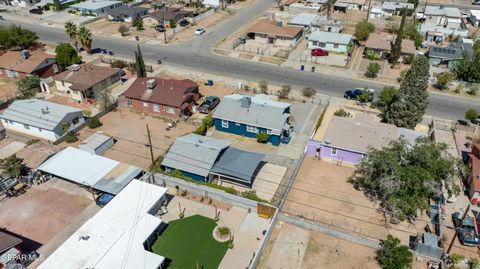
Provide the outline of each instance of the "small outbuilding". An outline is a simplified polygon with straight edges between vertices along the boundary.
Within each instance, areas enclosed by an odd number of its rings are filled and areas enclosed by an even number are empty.
[[[108,136],[103,133],[103,132],[100,131],[93,134],[86,139],[79,145],[79,149],[83,150],[92,154],[101,155],[108,149],[114,145],[114,141],[113,137]]]

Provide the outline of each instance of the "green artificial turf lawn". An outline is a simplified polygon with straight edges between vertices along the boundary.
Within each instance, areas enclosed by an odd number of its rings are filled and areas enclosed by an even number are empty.
[[[228,248],[228,243],[219,243],[212,236],[213,230],[217,225],[214,220],[199,215],[195,215],[190,217],[169,222],[164,232],[159,237],[152,247],[153,252],[171,260],[171,264],[167,269],[196,269],[196,263],[203,269],[217,269],[225,254]]]

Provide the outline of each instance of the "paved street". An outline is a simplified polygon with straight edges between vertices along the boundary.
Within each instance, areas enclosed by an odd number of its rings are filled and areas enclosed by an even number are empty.
[[[383,88],[383,84],[362,80],[348,78],[333,74],[325,74],[302,72],[282,67],[219,56],[210,51],[212,46],[226,37],[247,21],[264,13],[267,9],[275,4],[273,0],[262,0],[254,3],[245,9],[238,12],[227,20],[208,30],[206,34],[193,37],[185,43],[168,46],[142,44],[142,51],[147,62],[152,62],[161,57],[166,64],[211,73],[229,76],[251,81],[265,80],[274,85],[290,84],[294,87],[302,88],[307,86],[315,88],[318,92],[332,96],[341,97],[346,89],[365,86],[377,89]],[[468,108],[476,108],[480,110],[480,102],[470,99],[432,93],[429,99],[430,104],[427,113],[432,116],[455,119],[461,117]],[[102,36],[94,36],[93,47],[107,48],[116,52],[118,56],[133,58],[133,53],[136,48],[136,43],[132,41],[110,38]],[[38,33],[40,40],[49,43],[55,43],[68,42],[69,40],[63,29],[43,26],[27,20],[13,22]],[[10,25],[13,21],[3,20],[0,25]]]

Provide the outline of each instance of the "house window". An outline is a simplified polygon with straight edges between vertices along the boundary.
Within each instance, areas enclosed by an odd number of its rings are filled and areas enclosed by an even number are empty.
[[[316,41],[312,41],[313,46],[317,46],[318,44],[318,42]]]
[[[338,44],[334,44],[333,46],[334,48],[338,48],[340,46]]]
[[[331,148],[331,154],[332,156],[336,156],[337,154],[337,148]]]
[[[143,107],[147,108],[148,107],[148,103],[147,102],[143,102]]]
[[[28,130],[30,129],[30,126],[26,124],[24,124],[24,128]]]
[[[154,112],[159,112],[160,110],[160,108],[158,104],[153,104],[152,107]]]
[[[61,81],[63,87],[64,85],[65,87],[65,85],[64,81]]]
[[[77,124],[79,122],[79,118],[77,117],[76,117],[72,120],[72,124]]]
[[[131,99],[129,99],[127,100],[128,106],[132,106],[133,104]]]
[[[226,120],[222,120],[222,124],[221,122],[223,128],[228,128],[229,126],[229,122]]]
[[[271,129],[267,129],[267,134],[271,135],[272,134],[272,130]]]
[[[257,133],[257,127],[249,125],[247,125],[247,132],[256,133]]]
[[[241,126],[241,124],[237,122],[234,124],[237,126]]]
[[[174,108],[169,106],[165,106],[165,110],[167,113],[174,114],[175,113]]]
[[[322,42],[320,42],[319,41],[318,46],[323,48],[326,47],[326,43]]]

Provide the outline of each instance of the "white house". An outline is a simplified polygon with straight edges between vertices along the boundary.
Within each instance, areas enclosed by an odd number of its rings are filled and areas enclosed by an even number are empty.
[[[101,1],[89,0],[91,1],[82,2],[75,4],[69,7],[71,8],[78,11],[83,15],[87,15],[98,16],[104,14],[108,11],[112,10],[124,4],[120,1],[113,1],[109,0],[105,1]]]
[[[95,215],[91,218],[77,230],[40,265],[37,269],[56,269],[60,268],[79,269],[93,268],[98,269],[129,268],[156,269],[161,268],[165,258],[152,252],[151,247],[164,227],[163,221],[155,215],[167,199],[165,194],[168,189],[137,180],[133,180],[118,194]]]
[[[471,14],[469,18],[471,23],[472,23],[472,25],[476,26],[480,26],[480,10],[473,10],[472,8],[471,13]]]
[[[219,7],[220,5],[220,0],[203,0],[202,3],[206,6],[215,7]]]
[[[343,34],[331,32],[315,31],[309,36],[308,43],[308,48],[310,49],[319,48],[323,49],[327,51],[341,53],[348,53],[349,48],[352,44],[353,36],[349,34]]]
[[[380,19],[386,17],[390,17],[397,14],[403,9],[414,10],[414,6],[412,3],[394,2],[383,2],[381,6],[373,6],[370,10],[370,18],[375,19]]]
[[[65,134],[63,127],[67,122],[70,126],[70,130],[75,128],[84,122],[83,110],[37,99],[15,100],[9,107],[0,114],[0,119],[7,132],[11,132],[24,135],[29,137],[47,140],[55,142]]]
[[[426,24],[441,26],[445,27],[449,29],[461,29],[461,20],[462,16],[460,11],[457,7],[434,6],[426,6],[424,13],[425,23]]]
[[[305,28],[310,28],[314,20],[315,21],[319,16],[320,15],[309,13],[300,13],[298,14],[293,16],[292,19],[288,22],[288,26],[289,25],[301,26]]]

